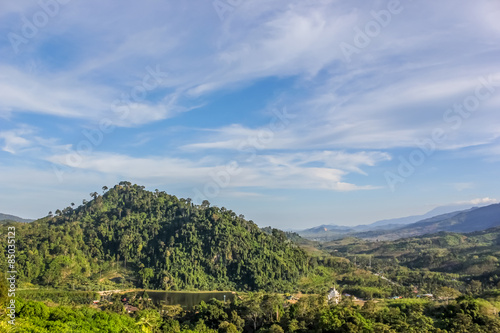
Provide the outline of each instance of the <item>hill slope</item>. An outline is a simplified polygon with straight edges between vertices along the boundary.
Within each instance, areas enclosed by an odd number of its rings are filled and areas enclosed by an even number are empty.
[[[478,231],[471,233],[453,233],[445,232],[389,241],[372,242],[365,240],[351,238],[322,244],[323,250],[331,251],[337,254],[362,257],[367,256],[371,257],[374,266],[384,264],[397,258],[398,264],[414,269],[422,269],[473,276],[486,279],[493,275],[494,280],[488,282],[498,283],[500,271],[499,259],[500,253],[500,226],[482,231]]]
[[[134,278],[133,285],[137,287],[171,289],[238,289],[289,290],[307,268],[307,257],[304,251],[288,240],[283,232],[273,229],[270,234],[263,232],[252,222],[239,217],[232,211],[224,208],[210,207],[208,201],[199,206],[160,191],[148,192],[141,186],[123,182],[101,195],[91,193],[94,199],[75,209],[69,207],[57,212],[57,216],[40,219],[30,224],[16,226],[18,267],[22,281],[54,286],[95,284],[101,275],[118,267],[128,268]],[[5,264],[5,258],[0,254],[0,263]]]

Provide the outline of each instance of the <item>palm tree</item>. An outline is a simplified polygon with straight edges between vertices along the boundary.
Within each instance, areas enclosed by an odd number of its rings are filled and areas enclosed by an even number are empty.
[[[159,313],[157,311],[153,310],[144,310],[138,315],[139,319],[136,323],[136,325],[140,325],[144,332],[157,332],[159,327],[159,325],[161,322],[161,317]]]

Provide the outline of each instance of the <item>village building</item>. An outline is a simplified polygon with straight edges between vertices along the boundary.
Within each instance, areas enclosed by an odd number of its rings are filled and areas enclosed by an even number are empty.
[[[138,311],[140,310],[136,307],[132,306],[128,304],[127,304],[124,306],[127,313],[133,313]]]
[[[341,295],[334,287],[332,288],[331,288],[327,296],[327,299],[329,303],[331,303],[338,304],[341,300]]]

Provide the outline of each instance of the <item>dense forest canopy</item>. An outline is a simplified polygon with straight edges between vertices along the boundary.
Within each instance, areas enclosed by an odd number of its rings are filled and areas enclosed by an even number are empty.
[[[108,190],[105,186],[101,195],[96,192],[91,193],[92,199],[75,208],[70,206],[46,217],[29,224],[17,226],[18,270],[22,281],[51,286],[83,285],[111,267],[129,268],[137,274],[131,276],[130,281],[134,286],[172,290],[195,288],[206,289],[287,290],[307,268],[307,257],[304,251],[287,239],[284,233],[274,228],[271,233],[262,232],[257,225],[232,211],[224,208],[213,207],[206,201],[199,205],[193,204],[190,199],[181,199],[160,191],[151,192],[125,181]],[[1,260],[5,266],[5,258]]]

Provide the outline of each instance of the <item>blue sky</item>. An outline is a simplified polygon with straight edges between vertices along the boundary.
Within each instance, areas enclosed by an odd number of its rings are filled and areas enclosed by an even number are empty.
[[[421,2],[407,0],[373,1],[288,0],[146,1],[112,1],[45,0],[38,2],[21,1],[0,3],[0,212],[35,218],[90,197],[89,193],[125,180],[180,196],[232,209],[263,226],[270,225],[282,228],[302,228],[328,223],[352,225],[425,212],[437,206],[459,203],[484,204],[498,202],[500,171],[500,3],[494,0]]]

